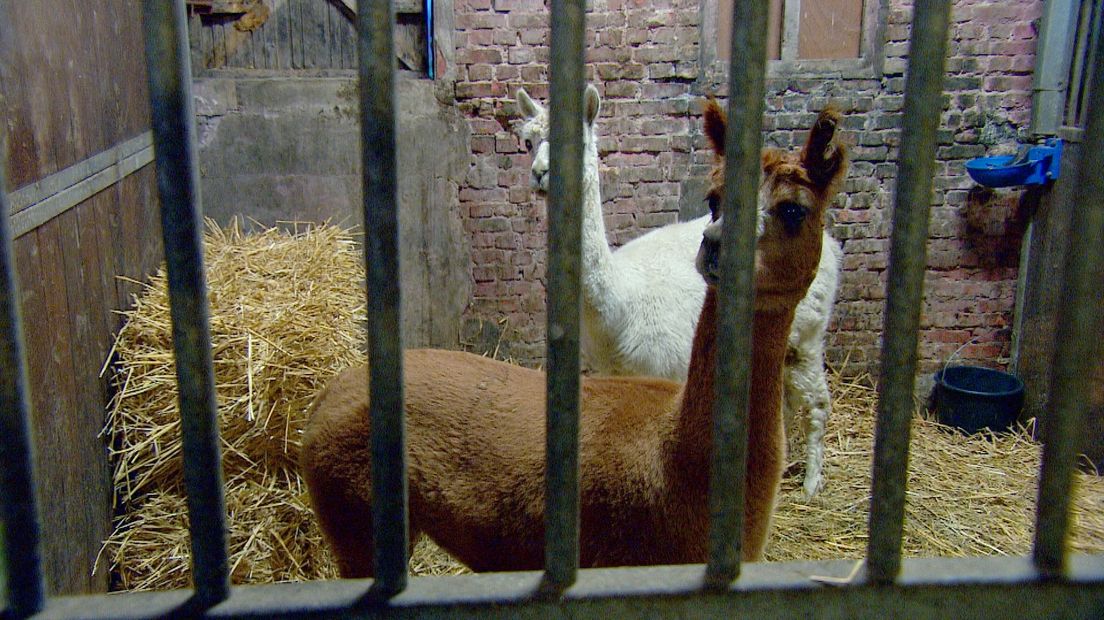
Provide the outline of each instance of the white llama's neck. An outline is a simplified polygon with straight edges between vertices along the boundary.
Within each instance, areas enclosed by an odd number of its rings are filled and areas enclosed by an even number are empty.
[[[613,270],[612,253],[607,241],[601,199],[596,135],[589,142],[585,147],[582,186],[582,283],[585,295],[591,302],[608,297],[608,293],[617,282]]]

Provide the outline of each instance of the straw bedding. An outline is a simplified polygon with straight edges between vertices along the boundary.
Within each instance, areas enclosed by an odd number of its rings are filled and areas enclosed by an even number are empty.
[[[362,256],[350,233],[331,225],[305,227],[292,233],[268,230],[252,234],[210,226],[206,236],[206,257],[233,583],[262,583],[335,577],[337,573],[308,507],[306,493],[294,467],[306,409],[317,390],[341,368],[364,362],[362,328],[364,304]],[[164,271],[153,277],[138,299],[117,339],[112,376],[117,388],[105,432],[112,437],[118,521],[102,552],[113,562],[115,588],[136,590],[187,587],[189,577],[187,517],[182,488],[179,427]],[[1020,555],[1029,553],[1039,449],[1026,431],[998,436],[963,436],[917,416],[913,425],[904,549],[907,556]],[[798,469],[785,478],[767,552],[767,560],[861,558],[865,550],[875,392],[866,378],[846,379],[836,371],[830,375],[834,404],[826,445],[825,488],[811,502],[802,500]],[[1093,476],[1078,476],[1071,545],[1077,551],[1104,553],[1104,482]],[[424,539],[414,550],[410,568],[415,575],[467,572],[465,568]]]

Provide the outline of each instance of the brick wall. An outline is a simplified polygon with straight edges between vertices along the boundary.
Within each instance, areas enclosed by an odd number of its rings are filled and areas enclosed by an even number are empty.
[[[1007,1],[957,0],[954,8],[931,223],[920,351],[924,372],[934,369],[960,345],[976,337],[978,343],[963,350],[962,357],[1000,365],[1008,362],[1024,204],[1020,191],[983,191],[964,174],[965,159],[1014,149],[1016,138],[1025,136],[1030,114],[1031,78],[1041,0]],[[467,341],[491,341],[520,363],[539,364],[544,357],[545,204],[527,188],[529,158],[512,132],[514,90],[521,85],[542,102],[548,98],[548,10],[543,0],[454,0],[456,29],[457,103],[470,122],[473,162],[460,198],[472,249],[473,302],[468,310]],[[599,125],[603,200],[610,243],[618,246],[652,228],[701,212],[702,182],[713,157],[701,133],[701,101],[703,92],[724,93],[724,87],[709,83],[701,66],[701,0],[595,0],[588,2],[587,73],[604,97]],[[883,75],[872,79],[770,78],[767,84],[766,144],[785,147],[801,144],[815,112],[830,102],[842,108],[853,155],[852,170],[832,219],[831,232],[844,243],[844,273],[828,342],[829,360],[854,372],[866,370],[878,355],[896,157],[912,3],[891,0],[886,14]]]

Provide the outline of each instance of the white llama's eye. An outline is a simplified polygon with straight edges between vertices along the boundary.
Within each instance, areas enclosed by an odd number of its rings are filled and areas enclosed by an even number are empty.
[[[524,142],[526,150],[531,153],[533,149],[532,141],[530,139],[526,139]]]

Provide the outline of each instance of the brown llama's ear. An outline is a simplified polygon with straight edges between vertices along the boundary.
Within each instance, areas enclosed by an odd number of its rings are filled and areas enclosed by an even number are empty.
[[[714,98],[710,96],[706,103],[704,111],[704,131],[713,147],[717,156],[723,156],[725,151],[726,116],[725,113]]]
[[[774,171],[785,159],[785,154],[781,150],[774,148],[769,148],[762,151],[761,159],[762,171],[769,177]]]
[[[811,181],[819,188],[826,189],[846,168],[846,147],[836,140],[836,132],[841,120],[841,113],[833,107],[828,107],[820,112],[811,130],[806,144],[800,157]]]

